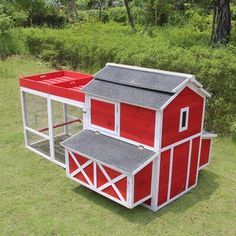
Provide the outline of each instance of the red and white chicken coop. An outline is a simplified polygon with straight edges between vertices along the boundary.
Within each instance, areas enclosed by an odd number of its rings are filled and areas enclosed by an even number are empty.
[[[205,101],[210,95],[196,79],[193,75],[109,63],[94,76],[74,72],[62,71],[20,78],[24,129],[26,146],[30,149],[52,161],[66,168],[67,176],[82,185],[128,208],[132,208],[140,204],[154,211],[159,209],[189,191],[197,185],[199,171],[210,163],[211,139],[217,135],[203,131]]]

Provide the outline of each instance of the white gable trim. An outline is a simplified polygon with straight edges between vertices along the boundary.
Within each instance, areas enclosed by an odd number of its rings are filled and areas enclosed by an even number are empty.
[[[180,76],[188,78],[194,77],[192,76],[194,75],[182,73],[169,71],[155,69],[142,67],[128,65],[122,64],[110,63],[106,63],[106,66],[111,66],[115,67],[131,69],[140,71],[144,71],[157,73],[169,75]]]
[[[189,83],[181,88],[180,87],[179,91],[174,94],[160,109],[160,110],[164,110],[179,94],[187,87],[194,91],[196,93],[200,96],[204,98],[205,98],[204,94],[194,85],[191,82]]]

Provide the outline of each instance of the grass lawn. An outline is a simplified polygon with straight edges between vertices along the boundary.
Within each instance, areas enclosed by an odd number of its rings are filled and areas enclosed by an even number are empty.
[[[214,142],[212,157],[212,162],[209,168],[201,172],[198,186],[192,191],[158,212],[154,213],[142,207],[129,210],[75,183],[66,177],[64,169],[57,166],[24,148],[22,128],[21,110],[18,81],[19,75],[36,73],[51,70],[49,66],[34,59],[15,57],[0,63],[0,128],[0,235],[134,235],[236,235],[236,144],[229,138],[217,138]]]

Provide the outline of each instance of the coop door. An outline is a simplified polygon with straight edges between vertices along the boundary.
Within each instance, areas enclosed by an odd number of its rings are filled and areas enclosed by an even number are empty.
[[[50,158],[49,132],[48,131],[47,126],[48,128],[48,120],[47,103],[47,99],[44,97],[37,96],[33,94],[27,93],[23,93],[24,106],[25,118],[25,122],[26,142],[27,146],[35,151],[40,154],[49,158]]]
[[[53,133],[55,157],[55,160],[65,164],[65,155],[64,148],[60,146],[60,143],[76,133],[77,133],[83,129],[83,109],[78,107],[56,101],[52,101],[53,119]]]

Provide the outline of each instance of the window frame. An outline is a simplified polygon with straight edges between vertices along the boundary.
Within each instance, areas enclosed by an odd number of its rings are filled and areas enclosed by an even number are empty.
[[[182,132],[188,129],[189,119],[189,107],[183,107],[185,108],[181,108],[180,111],[179,127],[179,132]],[[186,121],[184,126],[182,126],[183,119],[183,115],[185,111],[186,113]]]
[[[89,96],[89,113],[90,111],[89,118],[89,126],[93,129],[97,131],[103,131],[103,132],[108,134],[119,135],[119,125],[120,127],[119,120],[120,106],[118,102],[113,101],[106,99],[101,98],[93,96]],[[114,106],[114,115],[115,119],[114,122],[115,128],[116,129],[112,130],[93,124],[91,121],[92,115],[91,104],[91,100],[95,100],[107,103],[113,104]]]

